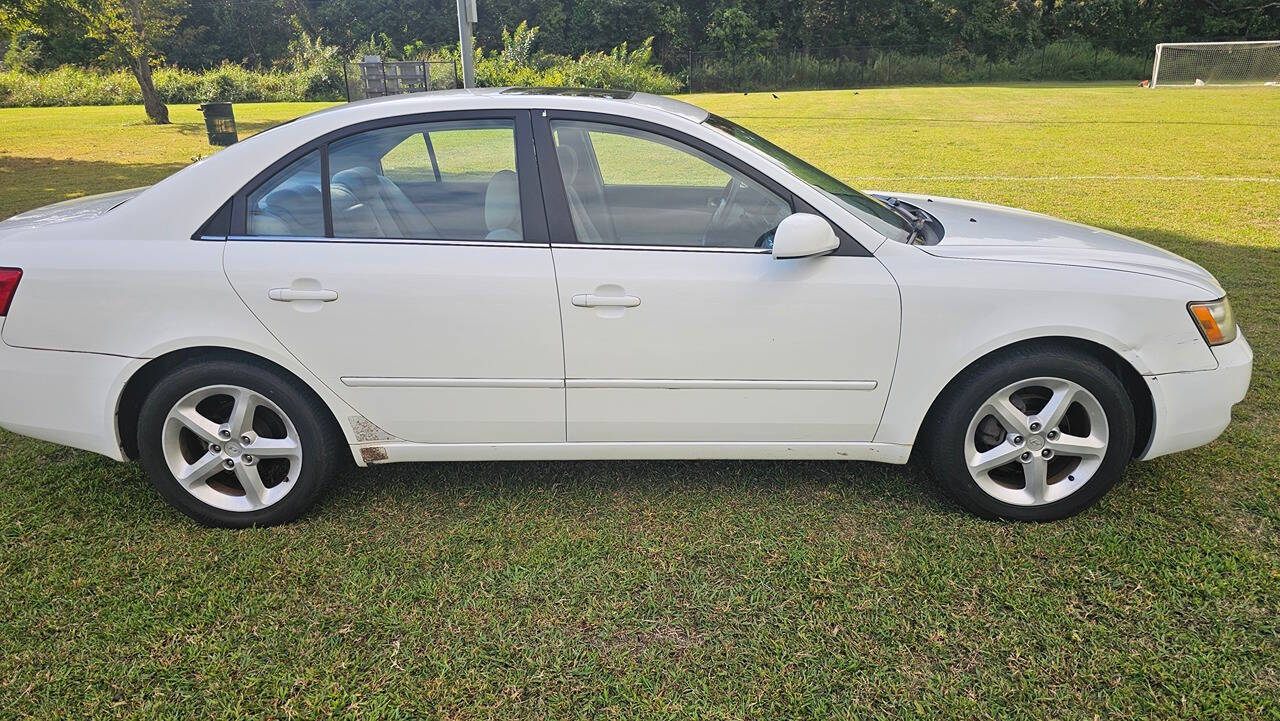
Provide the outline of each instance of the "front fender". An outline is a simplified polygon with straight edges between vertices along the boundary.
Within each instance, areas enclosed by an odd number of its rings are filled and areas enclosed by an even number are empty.
[[[1215,368],[1218,363],[1186,312],[1186,302],[1201,290],[1179,281],[1147,275],[1092,268],[940,258],[908,246],[887,247],[878,256],[900,284],[902,299],[902,327],[899,356],[884,415],[874,441],[911,445],[930,406],[953,379],[978,359],[1015,343],[1044,338],[1069,338],[1090,341],[1113,351],[1144,376]]]

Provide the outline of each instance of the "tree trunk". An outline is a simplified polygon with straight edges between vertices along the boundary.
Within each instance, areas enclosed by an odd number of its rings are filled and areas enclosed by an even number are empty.
[[[149,59],[145,53],[132,59],[131,68],[140,86],[145,110],[150,120],[156,124],[170,124],[167,108],[161,99],[154,85]]]
[[[137,53],[130,53],[133,72],[140,86],[145,110],[151,121],[156,124],[169,124],[168,112],[154,86],[147,41],[148,35],[143,13],[142,0],[128,0],[128,8],[132,15],[133,27],[137,40]]]

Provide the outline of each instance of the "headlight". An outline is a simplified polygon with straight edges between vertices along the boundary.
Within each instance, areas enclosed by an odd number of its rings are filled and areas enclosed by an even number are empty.
[[[1233,311],[1227,297],[1214,301],[1189,303],[1188,308],[1208,345],[1213,346],[1229,343],[1235,340],[1237,336],[1237,326]]]

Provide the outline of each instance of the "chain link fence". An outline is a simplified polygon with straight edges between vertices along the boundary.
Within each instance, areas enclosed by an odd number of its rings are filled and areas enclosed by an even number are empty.
[[[347,101],[416,92],[457,88],[462,86],[456,64],[450,61],[385,61],[371,56],[363,61],[344,64],[344,80]]]

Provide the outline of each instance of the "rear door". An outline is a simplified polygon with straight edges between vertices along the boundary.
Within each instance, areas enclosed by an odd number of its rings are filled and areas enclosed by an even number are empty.
[[[224,262],[228,277],[248,307],[295,356],[362,416],[397,438],[432,443],[564,441],[563,359],[555,281],[532,148],[529,112],[515,112],[434,114],[364,126],[327,138],[268,172],[238,200]],[[435,140],[428,152],[425,137]]]

